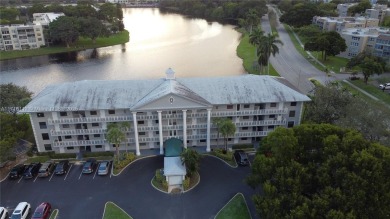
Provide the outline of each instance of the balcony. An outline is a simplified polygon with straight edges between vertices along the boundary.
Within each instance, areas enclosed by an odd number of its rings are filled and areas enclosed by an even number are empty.
[[[132,116],[111,116],[109,117],[102,118],[100,117],[91,117],[71,118],[67,118],[52,120],[54,119],[48,119],[48,123],[49,125],[58,124],[69,124],[86,123],[105,122],[117,122],[128,121],[132,121]]]
[[[257,115],[261,115],[280,114],[287,114],[289,110],[285,109],[280,110],[278,109],[264,109],[262,110],[253,110],[235,111],[223,111],[219,112],[219,111],[211,113],[212,117],[219,117],[234,116],[238,116]],[[208,115],[206,114],[205,114],[206,116]]]
[[[234,124],[238,127],[258,126],[277,125],[284,125],[286,124],[286,120],[262,120],[261,121],[257,121],[239,122]]]
[[[108,142],[105,140],[81,140],[77,141],[55,141],[53,144],[54,147],[68,147],[81,146],[98,145],[103,145]]]
[[[71,135],[76,135],[93,134],[105,134],[107,130],[105,129],[80,129],[64,130],[56,131],[53,129],[50,131],[52,136],[56,136]]]

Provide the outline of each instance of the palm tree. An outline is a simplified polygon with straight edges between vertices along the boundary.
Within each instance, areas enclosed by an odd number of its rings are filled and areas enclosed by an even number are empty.
[[[124,131],[123,132],[124,128],[130,128],[130,124],[127,122],[123,122],[119,123],[112,123],[108,125],[106,138],[109,143],[113,144],[116,149],[117,159],[118,163],[119,161],[119,147],[122,142],[126,140],[126,135]]]
[[[257,54],[259,59],[258,60],[259,64],[266,64],[268,68],[268,76],[269,74],[269,59],[271,55],[271,53],[274,57],[276,53],[279,53],[279,49],[277,45],[278,44],[283,45],[283,42],[280,40],[276,38],[278,37],[274,34],[268,33],[267,35],[263,37],[261,42],[257,49],[258,54]]]
[[[225,151],[227,151],[227,145],[228,137],[232,135],[234,135],[235,131],[236,131],[236,127],[234,123],[230,119],[226,118],[221,122],[220,129],[220,131],[224,138],[225,147]]]
[[[198,171],[199,167],[199,164],[200,156],[197,151],[190,149],[187,148],[182,152],[180,156],[181,156],[182,164],[185,164],[186,168],[187,174],[189,177],[194,173]]]
[[[258,53],[258,48],[261,44],[262,41],[264,41],[264,31],[263,31],[259,28],[255,28],[252,33],[249,34],[249,43],[255,46],[255,54],[257,57]],[[258,62],[260,66],[261,67],[265,66],[267,64],[260,64],[261,62],[258,61]]]
[[[221,118],[216,117],[215,119],[214,117],[212,121],[215,126],[217,126],[217,147],[219,147],[219,142],[220,128],[223,121],[223,119]]]
[[[246,16],[246,21],[249,26],[250,30],[249,28],[249,33],[253,33],[252,32],[253,27],[258,25],[260,22],[260,18],[256,10],[252,9],[251,8]]]

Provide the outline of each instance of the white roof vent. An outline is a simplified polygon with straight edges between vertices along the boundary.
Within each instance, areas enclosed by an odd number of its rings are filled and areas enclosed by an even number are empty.
[[[166,79],[169,80],[174,80],[175,78],[175,72],[170,68],[169,67],[166,71]]]

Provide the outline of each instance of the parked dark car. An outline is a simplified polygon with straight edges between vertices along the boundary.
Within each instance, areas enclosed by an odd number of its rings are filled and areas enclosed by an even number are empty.
[[[91,158],[92,159],[88,159],[84,164],[83,168],[82,173],[87,174],[93,173],[95,170],[97,165],[97,161],[96,160]]]
[[[237,150],[234,152],[234,156],[235,158],[237,163],[242,166],[247,166],[249,163],[248,157],[246,153],[242,150]]]
[[[25,170],[26,166],[24,164],[20,164],[15,166],[11,169],[11,170],[9,174],[9,178],[12,179],[20,178],[23,174]]]
[[[46,219],[50,217],[51,208],[51,204],[47,203],[48,202],[43,202],[37,207],[33,214],[32,219]]]
[[[25,170],[23,175],[25,179],[29,179],[34,177],[37,176],[38,173],[41,166],[41,163],[31,163],[31,164],[27,166]]]
[[[67,160],[63,160],[61,161],[57,164],[54,172],[56,175],[60,175],[65,174],[68,172],[69,166],[69,161]]]
[[[49,161],[44,163],[43,163],[40,168],[39,170],[38,177],[47,177],[51,175],[53,173],[55,166],[54,162]]]

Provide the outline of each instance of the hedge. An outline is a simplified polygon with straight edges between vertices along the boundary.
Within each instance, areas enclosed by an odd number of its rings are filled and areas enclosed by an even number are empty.
[[[108,151],[104,151],[106,152],[87,152],[83,153],[83,157],[87,158],[91,157],[95,157],[114,156],[114,152]]]

